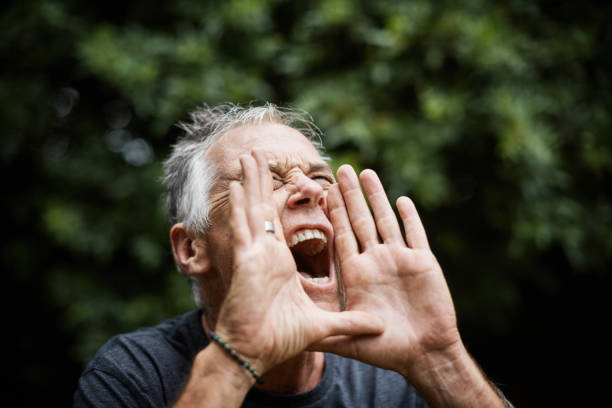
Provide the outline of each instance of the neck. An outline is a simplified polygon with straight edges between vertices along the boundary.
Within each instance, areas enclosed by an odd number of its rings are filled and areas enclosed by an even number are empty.
[[[256,384],[255,387],[261,390],[271,392],[282,394],[297,394],[309,391],[316,387],[322,379],[324,370],[324,353],[320,352],[316,352],[304,351],[296,356],[274,367],[263,375],[264,384]],[[215,327],[216,319],[210,319],[204,312],[201,319],[203,328],[207,336],[211,329],[211,327]]]

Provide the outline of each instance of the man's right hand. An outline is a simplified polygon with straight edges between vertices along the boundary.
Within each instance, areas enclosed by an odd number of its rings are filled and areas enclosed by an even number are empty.
[[[302,352],[311,344],[331,336],[346,335],[378,334],[383,332],[384,326],[382,320],[364,311],[331,312],[318,308],[304,291],[298,278],[296,266],[290,251],[284,239],[278,214],[273,204],[272,178],[269,172],[267,160],[260,151],[240,157],[244,183],[233,182],[230,186],[231,215],[230,220],[233,249],[233,274],[229,290],[222,304],[215,329],[216,334],[229,345],[261,375],[273,367]],[[188,384],[177,406],[189,406],[193,403],[223,401],[224,406],[238,406],[254,382],[247,370],[229,357],[221,347],[211,344],[196,357]],[[265,221],[273,221],[276,233],[266,232],[264,227]]]
[[[345,334],[354,335],[380,333],[383,329],[381,320],[363,311],[334,313],[323,310],[316,306],[304,291],[299,281],[295,263],[283,236],[282,227],[273,202],[273,189],[267,161],[263,153],[256,152],[240,157],[244,183],[233,182],[230,186],[230,200],[232,208],[230,220],[234,249],[233,277],[230,288],[221,308],[216,329],[217,334],[231,346],[260,373],[264,373],[272,367],[300,353],[312,343],[332,335]],[[275,233],[264,231],[264,221],[274,221]]]

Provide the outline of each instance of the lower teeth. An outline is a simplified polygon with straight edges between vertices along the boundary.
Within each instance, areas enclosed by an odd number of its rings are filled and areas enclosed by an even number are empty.
[[[329,282],[329,277],[325,277],[309,278],[309,280],[315,283],[325,283]]]

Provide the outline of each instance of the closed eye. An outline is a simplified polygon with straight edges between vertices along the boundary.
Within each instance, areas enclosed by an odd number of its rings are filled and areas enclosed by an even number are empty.
[[[327,176],[316,176],[312,179],[319,179],[327,181],[331,183],[333,182],[333,179],[331,177]]]
[[[280,188],[284,185],[284,181],[279,177],[277,176],[273,176],[273,190],[276,190]]]
[[[332,176],[326,175],[314,175],[310,178],[316,181],[325,187],[334,183],[335,182]]]

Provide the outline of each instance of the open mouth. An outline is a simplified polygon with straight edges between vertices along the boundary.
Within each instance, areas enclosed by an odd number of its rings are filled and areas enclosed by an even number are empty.
[[[288,243],[290,249],[296,263],[298,272],[304,279],[316,284],[327,284],[330,280],[330,270],[329,252],[326,235],[322,230],[316,229],[302,229],[293,233]]]

